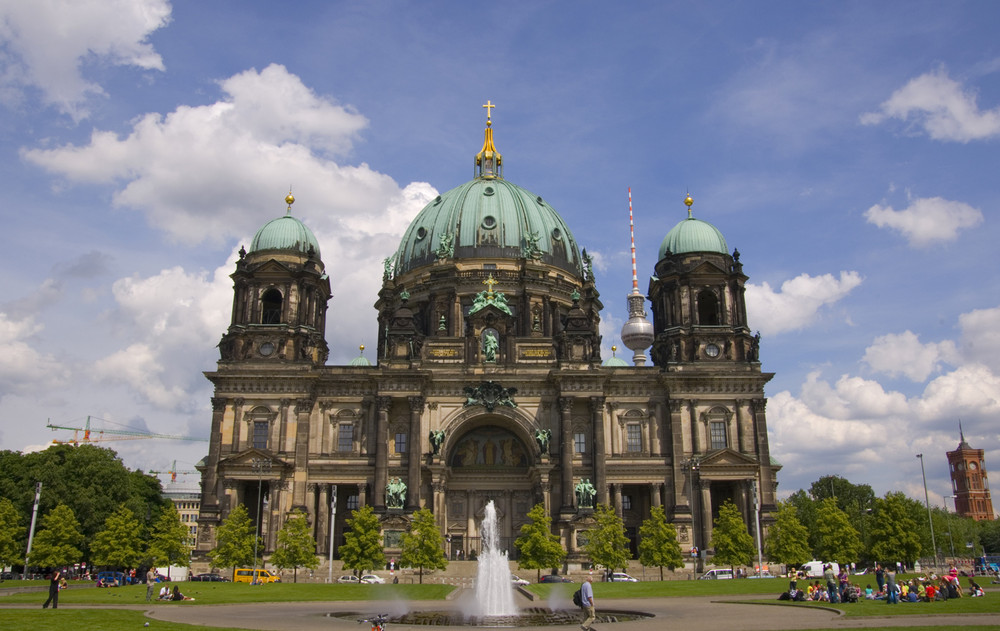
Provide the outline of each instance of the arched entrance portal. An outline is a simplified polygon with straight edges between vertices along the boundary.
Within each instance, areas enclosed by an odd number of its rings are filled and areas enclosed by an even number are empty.
[[[446,499],[446,532],[449,557],[454,560],[475,559],[481,551],[480,532],[485,507],[492,499],[497,509],[501,546],[513,560],[518,555],[514,543],[538,494],[537,475],[535,471],[535,457],[525,441],[507,423],[506,419],[493,417],[470,420],[464,424],[463,430],[450,445],[447,452],[448,480]]]

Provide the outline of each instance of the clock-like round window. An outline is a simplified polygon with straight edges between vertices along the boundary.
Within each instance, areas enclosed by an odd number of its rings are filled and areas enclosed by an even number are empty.
[[[275,345],[271,342],[265,342],[259,346],[259,353],[263,356],[267,357],[273,354],[275,350]]]
[[[719,357],[721,350],[717,344],[711,343],[705,346],[705,354],[709,357],[714,358]]]
[[[974,462],[970,462],[969,465],[969,469],[974,471],[975,470],[978,468],[976,463]]]

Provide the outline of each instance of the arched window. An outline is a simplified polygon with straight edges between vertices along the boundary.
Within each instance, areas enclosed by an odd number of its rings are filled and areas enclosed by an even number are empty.
[[[698,310],[699,324],[704,325],[721,325],[718,300],[712,291],[708,290],[703,290],[698,295]]]
[[[279,290],[271,288],[264,292],[261,303],[261,324],[277,324],[281,322],[282,306],[282,296]]]

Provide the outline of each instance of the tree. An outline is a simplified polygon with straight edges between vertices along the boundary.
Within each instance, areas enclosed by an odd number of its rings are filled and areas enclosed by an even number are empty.
[[[901,493],[891,492],[886,494],[885,498],[876,500],[873,524],[871,528],[871,551],[873,558],[887,565],[891,565],[898,561],[911,563],[918,558],[922,548],[918,531],[918,525],[911,515],[906,502],[907,498]]]
[[[861,543],[859,533],[850,522],[847,514],[837,506],[836,501],[832,498],[828,498],[821,501],[817,513],[815,528],[817,539],[816,554],[823,561],[835,561],[841,564],[849,563],[858,559],[861,551]]]
[[[539,503],[532,508],[527,515],[530,521],[520,527],[520,535],[516,540],[514,545],[519,551],[518,569],[536,569],[539,581],[541,569],[558,567],[563,561],[567,552],[563,549],[559,536],[551,532],[551,518],[546,512],[543,504]]]
[[[722,506],[713,527],[712,540],[712,546],[714,550],[714,560],[716,564],[733,566],[740,565],[750,565],[755,551],[754,541],[748,531],[742,515],[738,509],[732,502],[727,500]]]
[[[23,524],[23,520],[11,500],[5,497],[0,497],[0,568],[24,562],[21,554],[24,549],[24,539],[26,528]]]
[[[808,540],[808,531],[800,522],[797,516],[797,507],[789,501],[779,502],[774,524],[770,527],[765,544],[765,554],[772,561],[791,566],[799,566],[809,561],[812,555]]]
[[[350,529],[344,535],[345,543],[338,549],[344,568],[356,570],[361,572],[370,571],[385,565],[386,561],[381,538],[379,519],[370,505],[366,505],[352,512],[352,518],[347,521],[347,525]]]
[[[683,565],[683,558],[678,540],[675,525],[667,523],[663,506],[653,506],[650,512],[650,517],[644,521],[640,528],[639,559],[644,566],[654,566],[660,568],[660,580],[663,581],[663,568],[667,566],[671,571]]]
[[[249,566],[255,561],[254,552],[255,534],[253,524],[249,517],[246,506],[241,503],[234,508],[218,527],[216,534],[216,547],[208,553],[214,567],[230,567],[234,569],[240,566]]]
[[[146,551],[146,557],[153,566],[167,566],[169,579],[169,568],[173,566],[188,567],[190,563],[190,548],[187,543],[188,539],[188,528],[180,521],[176,506],[171,502],[160,514],[154,522],[150,530],[149,542]]]
[[[96,566],[106,566],[126,570],[139,564],[143,557],[144,549],[139,523],[132,512],[123,504],[106,519],[104,529],[97,533],[91,546],[91,556],[92,564]]]
[[[596,527],[587,533],[587,540],[583,547],[593,564],[608,569],[614,569],[624,567],[630,558],[629,541],[625,535],[624,524],[622,520],[610,505],[598,504],[594,514],[596,522]]]
[[[64,504],[60,504],[47,513],[41,520],[42,529],[35,536],[29,562],[32,566],[54,568],[73,564],[81,559],[82,553],[79,547],[83,540],[83,536],[80,531],[80,525],[74,514],[72,509]]]
[[[313,570],[319,566],[319,562],[315,553],[316,543],[311,533],[307,517],[301,510],[296,510],[288,515],[283,526],[277,534],[277,546],[271,557],[271,564],[282,569],[293,568],[293,582],[297,582],[297,567],[305,567]]]
[[[423,569],[446,569],[448,562],[444,552],[443,539],[432,512],[425,508],[417,511],[413,514],[409,531],[401,535],[400,567],[415,567],[419,569],[419,581],[422,585]]]
[[[140,471],[130,471],[126,468],[113,450],[88,444],[77,446],[62,444],[52,446],[43,451],[26,454],[10,451],[0,451],[0,497],[10,498],[19,514],[32,515],[36,483],[43,483],[38,514],[45,515],[61,503],[73,511],[84,537],[79,545],[82,553],[78,560],[90,560],[90,545],[96,534],[104,528],[104,522],[120,505],[125,504],[146,528],[149,517],[171,502],[162,496],[162,490],[159,480]]]

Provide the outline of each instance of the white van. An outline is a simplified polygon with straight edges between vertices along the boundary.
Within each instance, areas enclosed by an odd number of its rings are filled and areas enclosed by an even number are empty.
[[[706,572],[706,573],[699,577],[699,580],[707,580],[730,579],[734,579],[733,571],[730,569],[713,569]]]
[[[824,568],[827,563],[814,560],[800,566],[798,570],[804,572],[807,578],[822,578],[824,573]],[[831,563],[834,574],[839,574],[840,569],[838,563],[834,562]]]

